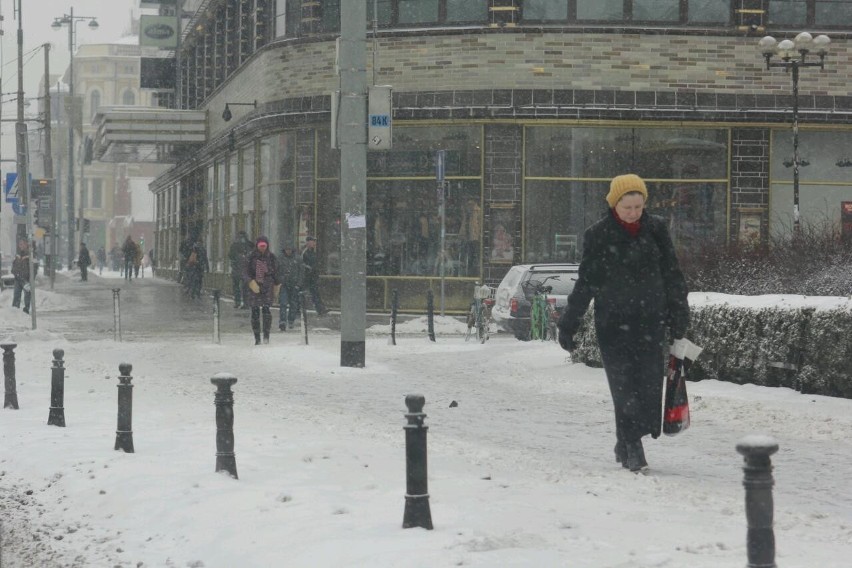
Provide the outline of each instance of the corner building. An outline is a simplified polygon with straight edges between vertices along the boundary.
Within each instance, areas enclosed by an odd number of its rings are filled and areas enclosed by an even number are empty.
[[[437,289],[441,263],[445,266],[448,308],[466,307],[476,279],[495,286],[513,263],[578,261],[584,229],[603,215],[610,178],[631,171],[648,180],[651,212],[667,219],[681,256],[707,245],[765,239],[791,232],[793,204],[792,82],[789,72],[767,68],[756,44],[763,35],[792,39],[799,31],[828,34],[833,40],[823,68],[802,68],[799,87],[800,199],[803,223],[841,223],[841,207],[852,206],[852,101],[850,94],[852,2],[797,0],[368,0],[367,74],[376,84],[393,86],[393,150],[368,152],[368,308],[388,309],[392,289],[399,289],[403,309],[422,309],[427,288]],[[337,305],[340,263],[339,152],[330,147],[330,94],[340,85],[335,70],[335,41],[339,34],[340,0],[204,0],[185,23],[178,55],[177,108],[206,111],[206,141],[174,151],[174,165],[150,186],[156,195],[156,242],[161,266],[177,271],[179,243],[195,233],[206,239],[213,270],[206,285],[227,290],[227,248],[238,230],[269,235],[276,253],[285,241],[301,247],[309,233],[318,236],[324,298]],[[436,150],[447,150],[446,250],[441,252],[435,169]],[[222,118],[227,103],[233,118]]]

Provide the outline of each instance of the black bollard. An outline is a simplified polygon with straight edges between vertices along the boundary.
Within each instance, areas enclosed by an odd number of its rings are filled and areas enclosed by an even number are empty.
[[[121,334],[120,299],[120,288],[113,288],[112,291],[113,295],[114,313],[114,340],[120,342],[122,341]]]
[[[234,401],[231,386],[237,382],[237,378],[226,373],[219,373],[210,380],[217,388],[214,399],[216,408],[216,423],[217,427],[216,440],[217,451],[216,456],[216,472],[227,471],[233,478],[238,479],[234,449],[234,435],[233,428],[234,418],[233,407]]]
[[[427,292],[427,326],[428,336],[431,342],[435,342],[434,321],[434,297],[433,293],[430,288]]]
[[[213,342],[219,344],[221,343],[220,332],[220,289],[212,289],[213,305]]]
[[[773,524],[774,508],[772,490],[774,483],[770,456],[779,450],[778,444],[772,438],[765,436],[747,436],[737,444],[736,450],[744,456],[744,470],[745,504],[748,528],[747,539],[748,568],[776,568],[775,557],[775,542]]]
[[[132,392],[133,386],[131,383],[132,378],[130,374],[133,365],[127,363],[123,363],[119,365],[120,372],[118,390],[118,408],[116,438],[114,450],[122,450],[126,453],[134,453],[132,426]]]
[[[301,320],[304,340],[304,344],[308,346],[308,321],[307,314],[306,301],[307,295],[305,291],[299,291],[300,298],[300,302]]]
[[[425,397],[421,395],[409,395],[404,399],[408,410],[406,417],[409,423],[404,427],[406,435],[406,479],[407,483],[403,524],[403,528],[421,527],[429,530],[433,530],[429,501],[427,471],[427,449],[426,442],[428,427],[423,424],[426,415],[422,411],[425,404]]]
[[[15,409],[19,409],[16,387],[15,355],[14,350],[18,344],[14,343],[5,343],[0,345],[0,347],[4,350],[3,357],[5,393],[4,402],[4,408]]]
[[[398,291],[397,289],[393,289],[392,294],[391,312],[390,325],[390,329],[391,333],[390,338],[391,345],[396,345],[396,327],[399,304]]]
[[[53,365],[51,369],[51,403],[49,411],[49,416],[47,424],[56,426],[65,427],[64,402],[64,350],[60,349],[53,349]]]

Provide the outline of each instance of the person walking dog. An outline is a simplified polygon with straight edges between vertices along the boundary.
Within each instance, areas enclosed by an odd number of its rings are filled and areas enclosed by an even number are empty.
[[[635,472],[648,468],[641,437],[648,435],[656,439],[660,434],[666,334],[673,340],[684,337],[689,321],[686,282],[681,272],[669,232],[664,219],[648,214],[645,208],[649,196],[645,182],[634,173],[613,177],[606,199],[609,208],[604,217],[586,230],[583,239],[583,251],[577,281],[558,324],[560,346],[571,353],[575,350],[574,336],[592,299],[594,303],[595,328],[605,371],[614,405],[616,432],[615,458],[627,469]]]

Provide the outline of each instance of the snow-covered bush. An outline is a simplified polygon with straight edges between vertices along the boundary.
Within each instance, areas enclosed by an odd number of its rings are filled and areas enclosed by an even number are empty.
[[[738,383],[789,387],[802,392],[852,398],[852,313],[852,299],[784,296],[768,296],[750,297],[715,294],[690,294],[691,322],[687,337],[705,350],[691,368],[691,380],[714,379]],[[576,358],[590,366],[602,366],[594,330],[593,312],[590,308],[576,338],[578,345]]]

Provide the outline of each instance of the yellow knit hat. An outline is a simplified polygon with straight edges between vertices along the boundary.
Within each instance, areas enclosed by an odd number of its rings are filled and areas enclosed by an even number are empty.
[[[608,203],[610,208],[614,208],[624,195],[631,192],[637,192],[642,194],[647,202],[648,196],[647,188],[643,180],[638,176],[634,174],[624,174],[613,178],[610,185],[610,190],[606,197]]]

